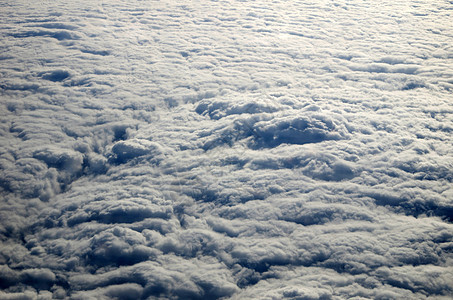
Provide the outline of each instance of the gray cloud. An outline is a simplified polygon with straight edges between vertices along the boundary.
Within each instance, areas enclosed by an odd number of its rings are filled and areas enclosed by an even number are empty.
[[[321,1],[315,5],[293,1],[155,2],[39,3],[18,2],[3,6],[5,16],[0,22],[2,40],[0,98],[0,299],[246,299],[328,299],[347,298],[382,299],[447,299],[452,293],[453,209],[451,67],[452,34],[448,2],[417,3],[413,1],[368,3],[357,1]]]

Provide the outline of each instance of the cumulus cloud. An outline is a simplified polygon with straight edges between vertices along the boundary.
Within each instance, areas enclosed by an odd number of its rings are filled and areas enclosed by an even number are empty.
[[[19,1],[3,6],[0,98],[0,299],[325,299],[348,298],[374,299],[427,298],[446,299],[452,295],[453,205],[452,105],[450,4],[446,1],[417,2],[409,0],[400,2],[322,1],[312,4],[295,1],[239,1],[183,2],[104,1],[100,3],[31,3]]]

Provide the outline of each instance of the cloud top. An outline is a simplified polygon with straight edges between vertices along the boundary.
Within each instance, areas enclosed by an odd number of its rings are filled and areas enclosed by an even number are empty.
[[[0,58],[2,77],[0,88],[0,299],[446,299],[452,295],[453,177],[451,77],[453,35],[449,1],[319,1],[315,4],[298,1],[157,1],[127,1],[31,3],[21,0],[2,6]]]

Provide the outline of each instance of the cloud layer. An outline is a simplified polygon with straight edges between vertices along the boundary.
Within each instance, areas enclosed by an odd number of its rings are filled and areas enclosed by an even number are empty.
[[[347,298],[376,299],[448,299],[453,293],[453,184],[453,107],[451,2],[440,0],[422,4],[417,1],[319,1],[315,4],[296,1],[226,1],[195,2],[191,1],[125,1],[32,3],[21,1],[2,4],[0,65],[2,74],[0,116],[0,299],[219,299],[336,299]]]

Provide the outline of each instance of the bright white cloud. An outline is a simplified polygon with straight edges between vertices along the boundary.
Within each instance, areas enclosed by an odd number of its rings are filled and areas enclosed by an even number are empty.
[[[1,30],[0,137],[0,299],[145,299],[154,297],[188,299],[245,298],[275,299],[394,298],[448,298],[452,292],[453,195],[452,106],[451,4],[447,1],[324,1],[309,3],[297,1],[225,1],[196,2],[190,1],[124,1],[31,3],[19,0],[2,6]]]

